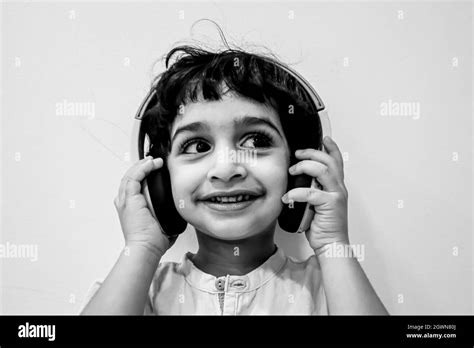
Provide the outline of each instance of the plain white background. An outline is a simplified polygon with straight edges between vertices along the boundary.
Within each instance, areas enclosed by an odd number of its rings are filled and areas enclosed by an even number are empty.
[[[0,314],[76,314],[92,281],[106,277],[124,244],[119,222],[113,203],[121,178],[131,163],[127,161],[134,114],[153,77],[164,65],[153,63],[180,41],[194,39],[219,42],[216,30],[207,24],[190,27],[199,18],[211,18],[220,24],[229,42],[251,49],[264,45],[308,79],[327,104],[334,137],[345,157],[345,180],[349,193],[349,232],[352,243],[365,245],[363,267],[390,314],[464,314],[473,313],[472,209],[472,5],[467,2],[333,2],[215,2],[70,3],[2,2],[1,46],[2,72],[1,243],[34,244],[38,246],[38,260],[1,258]],[[304,237],[278,231],[276,241],[290,255],[303,260],[310,252]],[[56,104],[64,101],[94,103],[94,118],[57,115]],[[419,103],[420,116],[383,116],[380,106],[387,102]],[[196,251],[194,231],[189,228],[167,255],[165,259],[179,261],[184,251]]]

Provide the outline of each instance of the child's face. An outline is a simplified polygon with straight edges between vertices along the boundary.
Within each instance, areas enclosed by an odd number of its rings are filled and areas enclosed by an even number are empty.
[[[283,207],[281,198],[286,191],[288,177],[289,149],[278,115],[274,109],[260,103],[240,97],[232,93],[227,93],[218,101],[207,101],[186,104],[174,121],[171,131],[171,149],[167,161],[170,173],[174,202],[181,216],[198,230],[218,239],[229,240],[237,240],[259,234],[275,222]],[[248,190],[257,196],[248,201],[233,203],[212,202],[203,198],[207,195],[220,191],[230,192],[235,190]],[[250,122],[244,123],[237,122],[247,117]],[[190,126],[187,130],[179,131],[179,128]],[[271,125],[267,124],[261,120],[267,120]]]

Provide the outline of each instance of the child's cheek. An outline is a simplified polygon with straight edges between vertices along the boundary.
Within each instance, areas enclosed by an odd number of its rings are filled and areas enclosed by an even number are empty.
[[[199,187],[199,177],[195,168],[186,168],[186,166],[179,166],[178,165],[169,167],[170,171],[170,178],[171,182],[172,192],[174,203],[179,213],[184,213],[188,205],[190,208],[193,203],[191,200],[195,194],[196,189]]]
[[[271,199],[277,199],[280,204],[280,199],[286,191],[288,179],[288,172],[287,170],[288,166],[287,161],[284,156],[277,156],[279,157],[265,158],[258,159],[257,165],[254,170],[254,174],[265,187],[266,190]]]
[[[288,160],[283,152],[271,156],[265,157],[266,156],[259,157],[252,163],[247,166],[247,176],[244,183],[239,183],[238,186],[247,185],[257,185],[266,191],[266,196],[267,202],[280,206],[281,204],[281,198],[286,192],[288,180]],[[196,197],[196,192],[206,178],[206,168],[195,163],[191,165],[182,164],[175,161],[168,161],[174,204],[181,215],[187,215],[188,207],[192,210],[196,202],[191,200]]]

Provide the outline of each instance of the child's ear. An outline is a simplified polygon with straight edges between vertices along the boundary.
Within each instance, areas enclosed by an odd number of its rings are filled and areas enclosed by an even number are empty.
[[[291,161],[292,157],[291,149],[286,139],[285,140],[286,156],[287,163],[287,167],[288,169],[291,165]]]

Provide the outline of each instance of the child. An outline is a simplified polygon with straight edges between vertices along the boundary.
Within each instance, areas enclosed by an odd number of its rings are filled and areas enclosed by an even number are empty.
[[[215,53],[188,46],[182,46],[169,51],[165,66],[176,53],[181,53],[179,59],[159,78],[156,90],[158,98],[156,115],[149,119],[151,149],[148,157],[135,163],[124,176],[115,202],[127,246],[106,279],[93,290],[94,295],[81,314],[317,314],[388,314],[355,257],[335,257],[328,252],[330,248],[349,245],[347,210],[348,193],[344,184],[343,161],[338,146],[329,136],[324,139],[326,152],[305,148],[295,154],[300,162],[289,168],[290,149],[288,143],[287,117],[282,110],[288,109],[288,99],[304,113],[308,106],[302,93],[295,85],[294,78],[262,57],[239,50],[231,50]],[[161,258],[174,241],[168,239],[151,213],[141,192],[141,183],[149,173],[162,167],[164,159],[169,170],[174,203],[182,217],[195,228],[199,247],[197,254],[187,253],[181,263],[160,263]],[[274,243],[274,232],[282,206],[293,202],[308,202],[314,206],[315,215],[306,237],[315,254],[302,263],[287,257]],[[317,179],[324,189],[296,188],[286,192],[288,175],[306,174]],[[253,154],[252,161],[226,160],[223,154],[242,153]],[[168,154],[161,158],[156,153]]]

